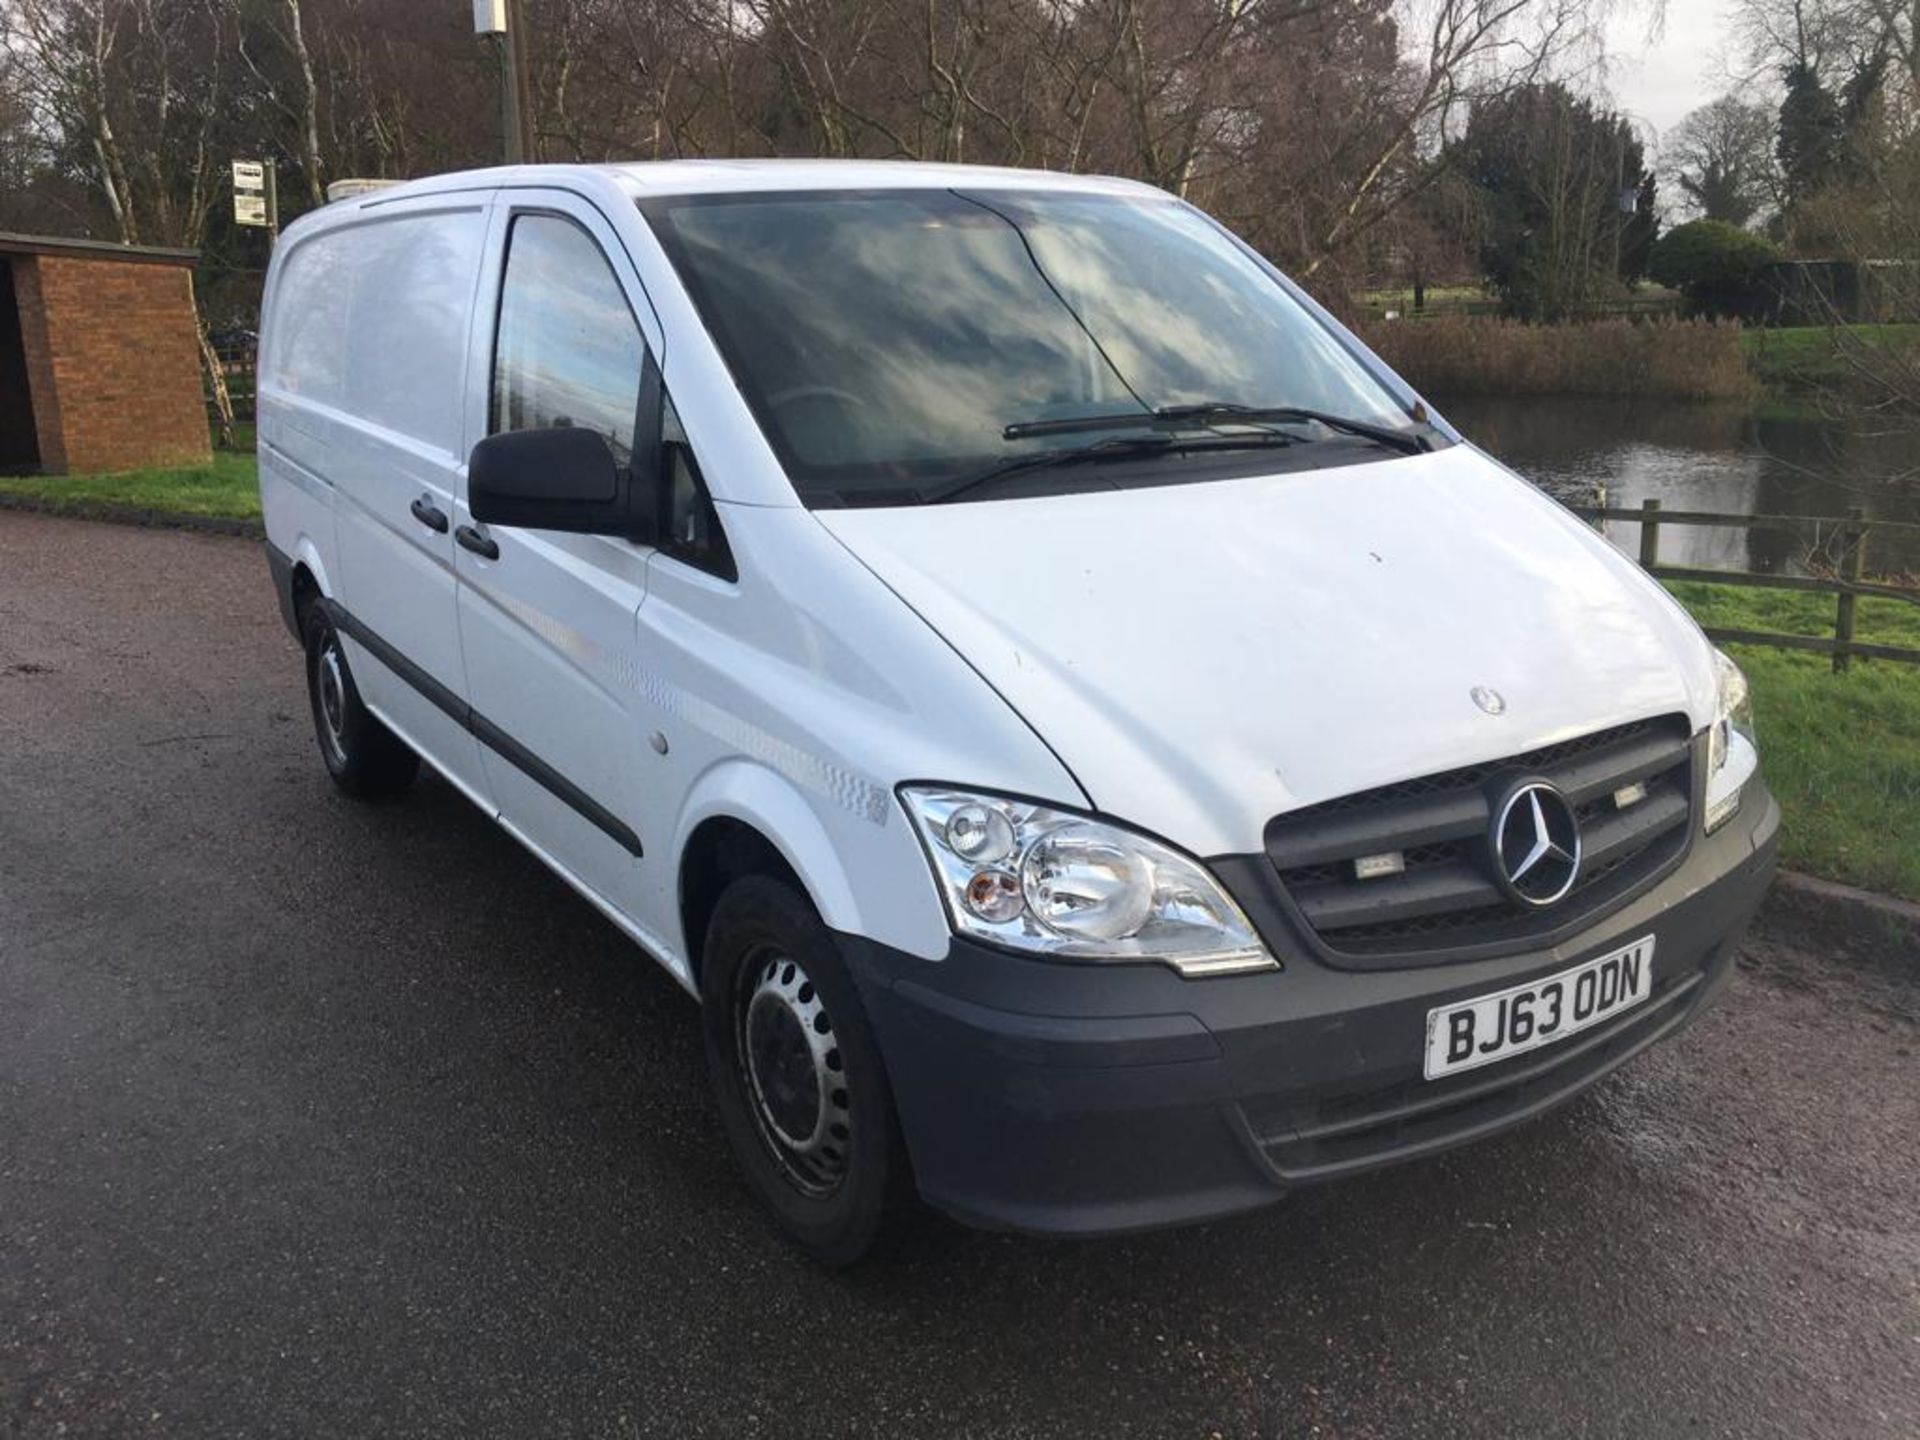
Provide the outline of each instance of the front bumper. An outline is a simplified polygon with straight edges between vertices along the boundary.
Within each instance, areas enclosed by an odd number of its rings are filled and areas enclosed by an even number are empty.
[[[882,1046],[919,1189],[928,1202],[974,1225],[1032,1231],[1100,1234],[1194,1221],[1269,1204],[1292,1186],[1420,1156],[1501,1130],[1568,1098],[1697,1015],[1730,975],[1735,946],[1757,908],[1776,861],[1779,808],[1757,778],[1739,812],[1715,835],[1696,839],[1685,862],[1650,891],[1576,938],[1525,954],[1423,968],[1342,971],[1315,960],[1308,945],[1280,948],[1281,972],[1186,981],[1165,966],[1067,964],[1028,959],[956,938],[945,962],[929,963],[852,936],[841,937]],[[1429,1008],[1557,971],[1650,934],[1656,937],[1651,998],[1624,1014],[1558,1044],[1434,1083],[1422,1079],[1424,1025]]]

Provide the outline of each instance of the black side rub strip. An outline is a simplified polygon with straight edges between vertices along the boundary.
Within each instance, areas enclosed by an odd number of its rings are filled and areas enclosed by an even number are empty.
[[[639,835],[553,767],[485,717],[332,599],[324,598],[320,601],[335,627],[366,648],[376,658],[483,743],[613,839],[636,859],[644,854]]]

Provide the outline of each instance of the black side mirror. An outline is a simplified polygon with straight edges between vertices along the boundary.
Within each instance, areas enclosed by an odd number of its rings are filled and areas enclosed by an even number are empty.
[[[657,483],[651,466],[642,474],[619,465],[605,438],[591,429],[565,426],[498,433],[481,440],[471,452],[468,474],[468,507],[478,522],[528,528],[618,536],[651,542],[657,523]]]

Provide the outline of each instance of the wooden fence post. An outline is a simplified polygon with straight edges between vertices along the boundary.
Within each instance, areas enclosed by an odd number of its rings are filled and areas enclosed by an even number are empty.
[[[1655,497],[1642,500],[1639,545],[1639,562],[1642,567],[1650,571],[1659,564],[1659,523],[1658,514],[1663,503]]]
[[[1843,542],[1840,569],[1842,581],[1858,585],[1864,574],[1867,531],[1864,510],[1856,505],[1848,509],[1849,525],[1842,531]],[[1855,631],[1857,595],[1849,591],[1842,591],[1837,598],[1835,628],[1836,647],[1832,660],[1832,669],[1835,674],[1845,673],[1850,667],[1850,649]]]

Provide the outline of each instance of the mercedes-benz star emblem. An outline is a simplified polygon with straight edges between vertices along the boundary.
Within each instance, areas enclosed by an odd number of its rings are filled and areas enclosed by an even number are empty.
[[[1552,905],[1566,897],[1577,879],[1581,858],[1581,841],[1578,822],[1570,803],[1556,787],[1543,779],[1518,782],[1496,808],[1489,836],[1496,874],[1511,898],[1536,909]]]

